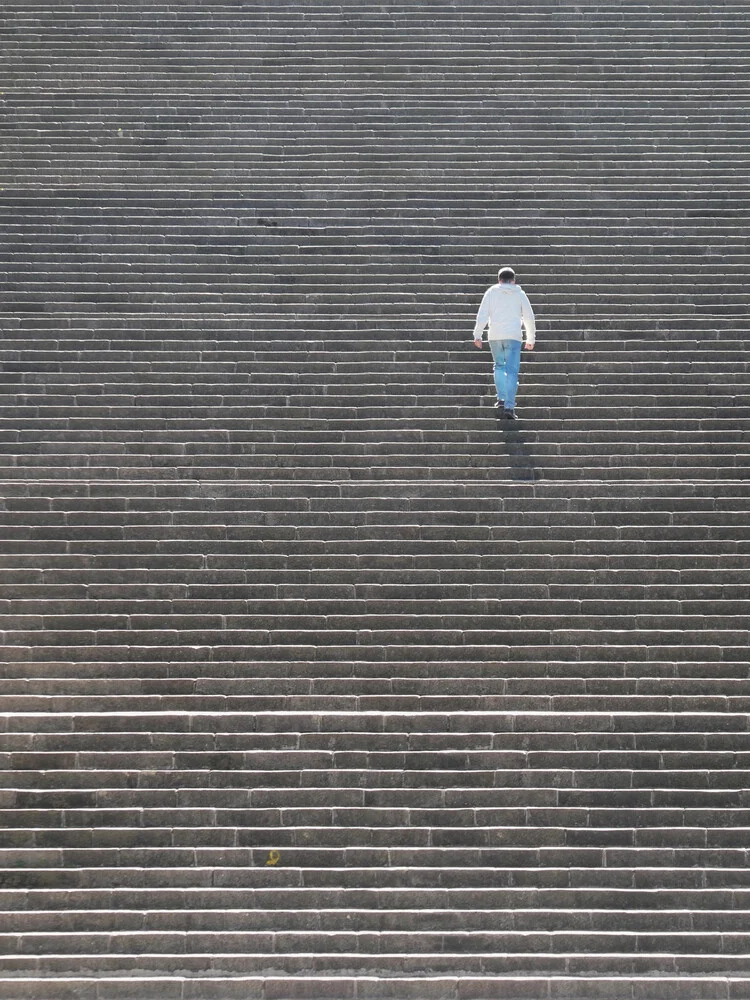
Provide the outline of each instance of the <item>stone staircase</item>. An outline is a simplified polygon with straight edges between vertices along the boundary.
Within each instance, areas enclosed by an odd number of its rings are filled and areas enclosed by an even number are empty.
[[[727,0],[706,6],[635,0],[466,4],[436,0],[386,4],[162,2],[7,2],[0,37],[3,118],[0,207],[0,999],[12,1000],[747,1000],[750,996],[750,487],[750,365],[743,339],[748,307],[747,5]],[[523,356],[518,424],[496,419],[489,354],[470,345],[478,300],[503,262],[513,263],[538,315],[538,350]]]

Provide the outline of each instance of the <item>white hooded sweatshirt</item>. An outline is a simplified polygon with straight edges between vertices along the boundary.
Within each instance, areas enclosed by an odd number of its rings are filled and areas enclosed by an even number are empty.
[[[523,341],[522,326],[525,330],[527,343],[533,346],[535,342],[535,317],[527,295],[519,285],[511,282],[494,284],[485,293],[478,311],[473,340],[481,340],[485,326],[489,323],[488,340],[509,339]]]

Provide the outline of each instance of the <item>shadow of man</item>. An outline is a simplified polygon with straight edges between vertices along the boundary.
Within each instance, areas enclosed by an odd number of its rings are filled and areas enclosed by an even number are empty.
[[[498,429],[501,434],[509,464],[509,474],[511,479],[523,481],[536,481],[544,478],[544,472],[538,463],[539,459],[533,448],[533,432],[524,430],[522,420],[515,422],[506,421],[500,413],[497,418]]]

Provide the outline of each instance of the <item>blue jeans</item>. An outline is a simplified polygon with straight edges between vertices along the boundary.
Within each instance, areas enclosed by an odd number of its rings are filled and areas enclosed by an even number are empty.
[[[507,339],[505,340],[490,340],[489,344],[494,362],[494,378],[498,399],[504,400],[504,407],[511,410],[515,406],[519,375],[522,343],[518,340]]]

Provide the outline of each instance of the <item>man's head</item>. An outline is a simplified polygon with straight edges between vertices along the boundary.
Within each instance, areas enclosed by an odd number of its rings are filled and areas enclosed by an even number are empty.
[[[515,283],[515,273],[512,267],[508,266],[504,266],[499,269],[498,278],[499,283]]]

